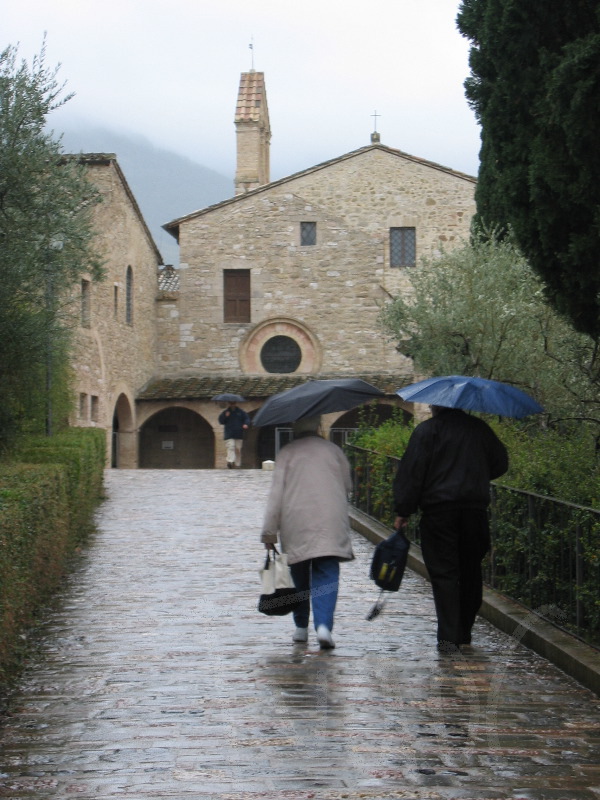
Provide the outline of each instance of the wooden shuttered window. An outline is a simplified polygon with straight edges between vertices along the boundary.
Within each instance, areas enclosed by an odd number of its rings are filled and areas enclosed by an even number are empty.
[[[224,322],[234,322],[243,323],[251,321],[250,288],[250,270],[224,270]]]

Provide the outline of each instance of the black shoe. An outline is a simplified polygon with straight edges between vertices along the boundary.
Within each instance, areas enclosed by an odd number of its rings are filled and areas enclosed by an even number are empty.
[[[439,640],[437,644],[437,648],[440,653],[447,654],[460,654],[460,648],[459,644],[452,642],[444,640]]]

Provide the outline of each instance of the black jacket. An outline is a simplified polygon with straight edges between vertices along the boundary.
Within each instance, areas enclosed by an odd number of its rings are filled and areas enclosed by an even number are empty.
[[[508,468],[508,455],[505,447],[492,430],[483,420],[456,409],[442,409],[432,418],[421,423],[415,428],[398,468],[393,484],[395,509],[398,516],[408,517],[419,509],[425,510],[435,507],[461,507],[486,508],[490,502],[489,481],[505,473]]]
[[[246,412],[237,406],[225,409],[219,416],[218,420],[220,424],[224,425],[224,439],[242,439],[244,434],[243,425],[250,425],[250,417]]]

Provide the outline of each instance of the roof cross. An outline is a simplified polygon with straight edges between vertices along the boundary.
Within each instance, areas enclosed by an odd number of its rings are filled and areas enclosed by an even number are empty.
[[[382,116],[378,114],[375,109],[375,113],[370,116],[374,117],[374,132],[377,132],[377,117],[378,117]]]

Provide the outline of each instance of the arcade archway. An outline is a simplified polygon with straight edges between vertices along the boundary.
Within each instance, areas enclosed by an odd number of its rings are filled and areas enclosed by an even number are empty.
[[[110,463],[112,468],[133,468],[136,464],[136,446],[133,413],[129,400],[125,394],[120,394],[115,405],[113,414],[110,457]]]
[[[158,412],[147,420],[141,428],[139,436],[139,467],[149,469],[214,469],[215,448],[214,433],[209,423],[202,417],[189,409],[180,407],[172,407]]]

